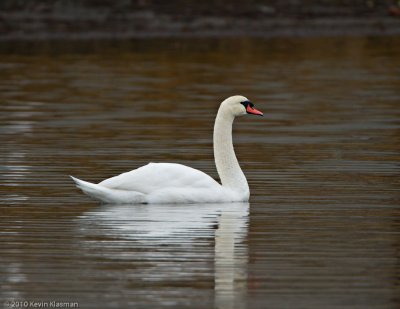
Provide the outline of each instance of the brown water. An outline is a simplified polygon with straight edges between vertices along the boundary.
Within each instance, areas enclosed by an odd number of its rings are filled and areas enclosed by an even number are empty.
[[[0,46],[0,135],[1,185],[0,268],[1,302],[6,309],[21,302],[76,302],[82,308],[398,308],[400,304],[399,136],[400,120],[400,40],[396,38],[332,38],[328,39],[266,40],[181,40],[39,44],[27,45],[9,44]],[[217,178],[212,156],[212,126],[219,102],[232,94],[244,94],[265,112],[265,118],[243,117],[235,121],[234,140],[236,151],[253,193],[249,204],[199,205],[100,205],[86,197],[74,187],[68,175],[95,182],[150,162],[179,162],[202,170]],[[23,303],[18,307],[33,308],[34,304]]]

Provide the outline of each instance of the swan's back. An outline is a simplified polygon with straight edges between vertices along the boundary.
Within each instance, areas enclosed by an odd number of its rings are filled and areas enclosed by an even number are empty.
[[[114,189],[140,192],[146,194],[168,188],[201,188],[203,189],[220,187],[220,184],[206,174],[196,169],[184,165],[171,163],[151,163],[139,168],[105,180],[98,184],[111,189]]]

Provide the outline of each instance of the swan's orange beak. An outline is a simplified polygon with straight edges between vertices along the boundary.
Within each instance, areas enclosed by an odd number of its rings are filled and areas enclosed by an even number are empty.
[[[263,116],[263,113],[262,112],[258,110],[253,107],[249,106],[251,105],[249,103],[246,108],[246,112],[249,114],[251,114]]]

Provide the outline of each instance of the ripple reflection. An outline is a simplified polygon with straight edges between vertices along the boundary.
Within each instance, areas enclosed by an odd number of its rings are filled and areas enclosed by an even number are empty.
[[[82,254],[94,258],[117,260],[132,263],[132,272],[128,269],[123,274],[129,280],[150,281],[161,286],[174,288],[173,282],[201,281],[209,278],[214,279],[214,304],[216,308],[244,308],[247,288],[247,274],[248,252],[246,241],[248,226],[249,203],[226,203],[224,204],[195,204],[173,205],[169,204],[151,205],[102,205],[81,215],[77,220],[79,232],[84,238],[80,245]],[[158,301],[163,302],[162,295],[157,293]]]

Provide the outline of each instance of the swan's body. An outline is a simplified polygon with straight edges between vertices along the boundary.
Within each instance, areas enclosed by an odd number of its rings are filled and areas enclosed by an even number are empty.
[[[184,165],[171,163],[150,163],[139,168],[105,180],[97,184],[93,184],[74,178],[73,178],[79,188],[81,188],[85,193],[94,198],[107,203],[130,203],[134,204],[141,203],[214,203],[232,201],[244,201],[248,199],[248,195],[239,197],[237,193],[222,186],[212,178],[206,174],[200,171]]]
[[[180,164],[166,163],[152,163],[131,171],[105,180],[99,183],[95,184],[80,180],[71,176],[78,188],[91,197],[106,203],[129,203],[133,204],[146,203],[210,203],[233,202],[246,202],[249,198],[249,188],[245,177],[239,165],[233,148],[232,137],[232,124],[235,116],[243,115],[247,113],[262,115],[262,113],[253,108],[253,104],[244,97],[240,96],[233,96],[222,102],[217,115],[214,128],[214,153],[217,170],[221,179],[222,185],[206,174],[198,170]]]

